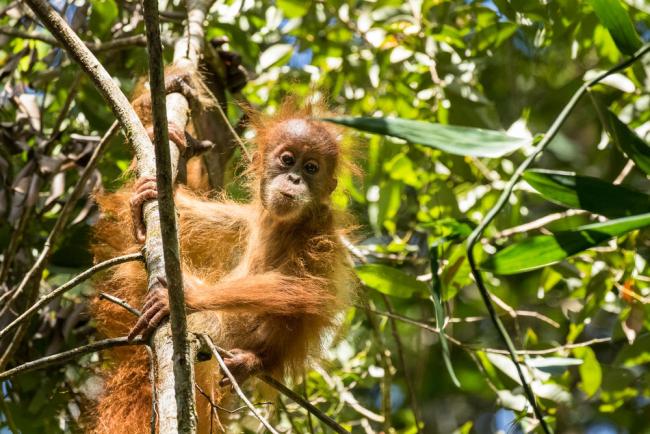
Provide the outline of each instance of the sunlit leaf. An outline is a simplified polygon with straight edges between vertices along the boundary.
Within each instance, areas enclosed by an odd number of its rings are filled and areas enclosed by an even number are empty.
[[[301,17],[305,15],[309,9],[311,2],[306,0],[278,0],[277,5],[282,11],[286,17],[291,18],[297,18]]]
[[[551,235],[534,236],[511,245],[491,256],[480,265],[482,269],[498,274],[509,275],[534,270],[560,261],[587,249],[598,245],[607,240],[644,227],[650,225],[650,213],[612,220],[602,223],[589,224],[569,231],[564,231]]]
[[[355,268],[357,275],[363,284],[384,294],[391,296],[402,298],[409,298],[413,296],[426,296],[429,290],[426,284],[403,272],[395,268],[379,264],[364,264]]]
[[[600,363],[599,363],[593,350],[588,347],[584,347],[580,348],[575,348],[572,352],[583,360],[583,364],[579,367],[579,371],[582,382],[581,387],[588,397],[593,396],[598,390],[602,382],[602,371]]]
[[[547,200],[571,208],[581,209],[611,218],[623,217],[642,214],[650,211],[650,196],[623,186],[615,185],[597,178],[576,175],[570,172],[565,172],[542,170],[529,170],[524,173],[523,178]]]
[[[640,48],[642,43],[627,12],[623,7],[620,0],[590,0],[590,3],[603,26],[607,28],[620,51],[626,54],[630,55]]]
[[[495,158],[501,157],[516,150],[529,143],[529,139],[514,137],[500,131],[440,124],[397,118],[346,117],[324,119],[325,120],[367,132],[391,136],[403,139],[411,143],[418,144],[438,149],[456,155]]]

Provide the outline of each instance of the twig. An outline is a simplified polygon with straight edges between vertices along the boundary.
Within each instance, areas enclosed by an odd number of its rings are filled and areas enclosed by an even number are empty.
[[[467,351],[468,356],[473,360],[482,376],[492,391],[498,396],[498,389],[490,377],[488,372],[485,369],[481,361],[473,351]]]
[[[520,234],[530,232],[541,228],[553,222],[567,217],[585,214],[588,212],[581,210],[571,209],[564,211],[550,214],[530,222],[506,229],[495,234],[491,239],[501,239],[510,237],[516,234]]]
[[[629,159],[626,164],[613,182],[614,185],[620,185],[625,179],[629,174],[635,166],[634,160]]]
[[[227,127],[232,137],[236,142],[240,148],[248,163],[251,163],[253,159],[252,156],[243,141],[233,127],[231,123],[223,109],[220,104],[216,104],[216,109],[222,118],[223,122]],[[213,94],[212,97],[216,98]]]
[[[392,317],[389,317],[393,339],[395,343],[398,357],[404,376],[411,403],[411,407],[416,427],[417,432],[421,433],[421,417],[416,393],[408,371],[402,342],[397,327],[396,319]],[[391,301],[385,294],[381,294],[388,313],[393,313],[393,309]]]
[[[349,434],[349,432],[334,420],[301,396],[271,376],[265,374],[258,377],[263,380],[263,381],[294,401],[314,415],[329,427],[335,432],[341,434]]]
[[[16,6],[18,2],[16,1],[12,1],[1,9],[0,10],[0,17],[4,17],[4,16],[7,12],[8,11]]]
[[[316,407],[303,397],[272,377],[266,374],[262,374],[257,376],[266,383],[284,395],[288,397],[314,415],[334,431],[340,434],[348,434],[350,433],[334,420]],[[221,354],[228,357],[233,356],[230,352],[218,346],[213,343],[213,347]]]
[[[516,355],[538,355],[551,354],[568,349],[577,348],[611,341],[611,338],[597,338],[591,340],[578,343],[561,345],[556,347],[538,350],[516,350]],[[398,314],[379,311],[375,310],[371,310],[373,313],[391,318],[407,323],[436,334],[440,334],[440,330],[433,326],[424,322]],[[446,334],[448,341],[462,348],[473,350],[483,351],[488,353],[503,354],[509,354],[508,350],[503,350],[491,348],[486,348],[483,346],[476,346],[462,342]]]
[[[135,253],[110,259],[96,265],[79,274],[67,282],[42,297],[34,304],[26,310],[8,325],[4,329],[0,330],[0,338],[2,338],[10,331],[18,325],[26,321],[43,306],[55,298],[101,271],[116,265],[132,261],[143,259],[142,253]]]
[[[389,432],[391,427],[390,423],[391,405],[392,370],[393,368],[389,350],[385,347],[379,328],[371,314],[373,307],[368,299],[364,294],[361,298],[363,304],[362,308],[366,314],[374,338],[380,350],[378,351],[384,372],[383,379],[381,387],[382,391],[382,406],[384,431]],[[362,263],[367,263],[367,257],[346,237],[341,235],[340,239],[351,255],[355,257]],[[385,303],[388,300],[384,299]]]
[[[104,299],[109,301],[122,307],[126,310],[133,314],[134,316],[139,317],[141,314],[141,312],[127,303],[123,300],[119,298],[101,291],[99,294],[99,299]]]
[[[625,287],[625,285],[621,285],[620,283],[616,282],[615,285],[620,292],[632,298],[642,304],[650,304],[650,297],[645,297]]]
[[[544,355],[558,353],[566,350],[585,347],[601,343],[611,342],[611,337],[605,338],[595,338],[590,340],[577,343],[568,344],[562,345],[556,347],[538,350],[517,350],[517,355]],[[507,350],[488,349],[490,350],[486,352],[490,352],[498,354],[508,354]]]
[[[28,222],[29,222],[31,214],[34,208],[34,205],[25,204],[16,228],[12,232],[8,246],[3,255],[3,260],[0,266],[0,284],[5,282],[8,276],[16,253]],[[6,291],[0,298],[0,303],[11,295],[11,291]],[[39,176],[38,173],[32,176]]]
[[[49,140],[44,146],[49,154],[49,147],[54,143],[57,138],[64,120],[68,116],[70,108],[78,92],[82,77],[82,73],[77,73],[75,77],[73,82],[70,87],[62,108],[59,112],[52,129]]]
[[[237,381],[228,368],[219,352],[208,335],[202,334],[200,336],[202,340],[210,349],[216,358],[222,370],[230,380],[230,383],[240,398],[267,430],[274,434],[279,434],[277,430],[258,412],[254,405],[250,402],[241,389]]]
[[[233,409],[229,409],[219,405],[212,401],[211,397],[197,384],[194,384],[196,388],[202,396],[204,396],[211,406],[218,410],[223,411],[230,414],[234,414],[248,408],[246,405],[241,406]],[[252,405],[258,406],[267,405],[273,405],[273,403],[269,401],[262,402],[257,402]]]
[[[213,431],[213,421],[216,420],[218,427],[221,431],[225,432],[225,429],[221,423],[217,410],[222,408],[213,402],[212,398],[195,382],[195,387],[199,392],[208,402],[211,408],[210,429],[210,433],[214,432]],[[222,410],[227,411],[226,408]]]
[[[363,304],[363,308],[367,318],[376,344],[380,362],[384,371],[381,386],[382,400],[383,426],[385,432],[388,433],[391,427],[390,419],[392,412],[391,392],[393,367],[390,352],[383,341],[382,334],[377,323],[371,313],[374,307],[365,294],[360,297]]]
[[[129,341],[126,337],[118,337],[99,341],[70,350],[49,356],[25,363],[16,367],[0,373],[0,380],[4,380],[18,374],[29,372],[68,361],[84,354],[95,352],[110,348],[123,346],[136,345],[141,345],[146,344],[145,340],[140,338]]]
[[[142,35],[133,35],[108,41],[100,42],[83,42],[90,50],[97,53],[137,46],[146,46],[146,38]],[[24,39],[37,40],[58,47],[63,46],[55,37],[37,32],[28,32],[6,27],[0,27],[0,34],[16,37]]]
[[[607,76],[631,65],[650,50],[650,45],[646,45],[625,61],[585,83],[577,90],[551,126],[548,131],[535,147],[533,151],[517,168],[511,177],[500,197],[481,222],[468,237],[467,244],[467,256],[471,271],[484,303],[495,327],[501,339],[507,347],[509,355],[515,366],[526,396],[543,431],[547,434],[552,433],[538,404],[534,393],[527,381],[516,355],[516,351],[507,331],[497,315],[488,290],[483,281],[482,275],[478,268],[474,254],[474,247],[481,238],[487,227],[506,204],[516,184],[524,172],[544,150],[556,135],[583,94],[591,87]]]
[[[336,389],[340,399],[343,404],[347,404],[351,408],[364,417],[375,422],[384,423],[385,417],[382,415],[377,414],[362,406],[348,389],[346,389],[341,379],[337,377],[333,378],[324,370],[320,368],[316,368],[316,370],[323,378],[329,387]]]
[[[307,382],[307,377],[305,372],[303,369],[302,376],[302,391],[305,399],[308,399]],[[311,413],[308,412],[307,417],[309,432],[310,434],[314,434],[314,427]]]
[[[30,289],[28,296],[28,304],[33,303],[37,296],[38,282],[45,264],[51,253],[52,247],[59,238],[72,215],[76,202],[81,196],[88,180],[94,171],[97,163],[105,151],[110,140],[117,130],[117,122],[114,122],[104,135],[95,149],[69,197],[62,209],[37,259],[0,312],[0,318],[10,309],[13,303],[26,288]],[[7,346],[0,358],[0,369],[4,368],[23,338],[26,330],[26,323],[19,327],[12,340]],[[39,2],[44,0],[27,0]]]
[[[91,42],[87,44],[89,48],[93,51],[97,53],[128,48],[139,46],[144,48],[146,45],[146,38],[142,35],[132,35],[108,41],[104,41],[96,43]]]
[[[178,11],[164,10],[159,11],[159,13],[162,19],[163,18],[169,20],[178,21],[182,21],[187,18],[186,14],[184,12]]]
[[[493,301],[506,312],[511,317],[516,320],[520,316],[531,317],[536,318],[556,328],[560,328],[560,324],[546,316],[537,312],[531,311],[521,310],[517,310],[508,305],[507,303],[494,294],[490,294]]]
[[[535,311],[519,310],[512,311],[519,317],[528,317],[535,318],[550,325],[555,328],[561,328],[560,324],[548,317],[540,313]],[[489,319],[488,317],[484,316],[472,316],[468,317],[456,318],[452,317],[448,318],[447,323],[470,323],[482,321]],[[507,315],[506,313],[499,315]]]
[[[293,430],[292,432],[294,432],[299,433],[300,431],[296,425],[294,419],[289,410],[282,400],[281,398],[278,399],[279,405],[280,407],[285,414],[286,414],[290,424]],[[310,414],[312,413],[307,413]]]

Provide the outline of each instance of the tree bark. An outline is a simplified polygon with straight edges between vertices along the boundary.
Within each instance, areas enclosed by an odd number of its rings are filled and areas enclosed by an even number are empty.
[[[179,126],[186,126],[189,118],[189,103],[183,95],[175,93],[165,96],[162,60],[162,48],[160,40],[157,4],[157,0],[146,0],[144,4],[148,41],[151,97],[156,156],[155,172],[157,177],[158,201],[145,204],[144,217],[147,230],[145,253],[147,260],[150,286],[156,283],[159,277],[166,276],[169,298],[171,327],[163,327],[156,331],[153,339],[156,363],[155,382],[159,420],[159,434],[195,433],[197,426],[195,405],[193,364],[198,344],[196,340],[188,341],[187,324],[173,193],[173,187],[179,163],[179,149],[168,140],[167,119]],[[188,23],[183,36],[175,45],[174,64],[185,69],[191,74],[197,70],[204,43],[203,22],[212,0],[195,1],[190,0],[186,3],[188,10]],[[149,176],[153,167],[142,164],[149,162],[138,160],[138,171],[141,176]]]

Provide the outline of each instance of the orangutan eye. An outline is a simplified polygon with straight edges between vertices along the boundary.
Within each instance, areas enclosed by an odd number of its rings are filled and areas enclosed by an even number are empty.
[[[294,165],[295,163],[295,159],[292,153],[288,152],[283,152],[280,157],[280,161],[281,161],[283,165],[289,167]]]
[[[313,161],[308,161],[304,166],[304,168],[305,172],[312,175],[318,172],[319,168],[318,164],[317,163]]]

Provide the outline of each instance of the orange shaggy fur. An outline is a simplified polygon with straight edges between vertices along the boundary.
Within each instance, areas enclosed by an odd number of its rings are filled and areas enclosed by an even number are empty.
[[[323,338],[335,325],[338,313],[348,304],[351,278],[345,249],[338,239],[348,225],[345,217],[329,208],[329,190],[299,221],[291,222],[274,219],[261,203],[259,196],[260,186],[265,180],[267,159],[282,134],[276,126],[287,119],[303,119],[313,131],[311,147],[327,160],[328,172],[333,178],[341,163],[337,132],[330,126],[312,120],[313,110],[309,108],[299,112],[285,106],[275,117],[255,116],[252,124],[256,132],[258,155],[250,167],[253,201],[247,204],[236,203],[227,199],[209,200],[178,186],[175,198],[180,217],[179,224],[183,271],[202,283],[191,291],[185,290],[189,309],[200,311],[198,328],[209,333],[217,345],[230,349],[236,348],[253,352],[261,358],[264,372],[280,377],[301,372],[307,363],[320,353]],[[133,434],[148,433],[151,414],[151,395],[147,354],[143,348],[128,347],[110,351],[111,370],[107,373],[105,393],[96,410],[95,433],[126,432]],[[138,250],[142,247],[134,240],[128,202],[133,190],[130,185],[114,193],[97,197],[103,215],[95,229],[93,251],[97,262]],[[147,291],[147,277],[143,264],[132,262],[115,267],[96,283],[96,289],[116,296],[139,308]],[[106,337],[126,336],[137,319],[117,305],[97,299],[92,306],[98,329]],[[218,403],[223,393],[217,385],[220,377],[215,361],[197,363],[197,384]],[[200,394],[196,394],[200,433],[218,429],[217,422],[211,423],[209,402]]]

